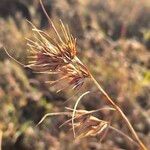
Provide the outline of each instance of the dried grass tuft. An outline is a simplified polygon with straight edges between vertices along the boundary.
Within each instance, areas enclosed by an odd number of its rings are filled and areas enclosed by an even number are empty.
[[[95,137],[95,136],[99,137],[100,141],[104,140],[109,130],[111,130],[117,132],[118,134],[122,136],[128,140],[132,143],[138,146],[138,144],[131,138],[130,137],[119,130],[112,126],[111,127],[111,122],[100,119],[94,116],[94,112],[95,113],[102,111],[115,111],[115,109],[110,107],[105,107],[95,110],[88,111],[84,110],[75,110],[74,109],[66,107],[66,110],[68,111],[65,112],[49,113],[44,116],[39,122],[37,125],[37,126],[41,124],[47,117],[51,117],[61,115],[65,115],[69,117],[70,118],[61,125],[60,124],[60,128],[66,125],[68,125],[70,126],[70,130],[73,130],[73,126],[76,131],[76,139],[81,139],[87,137]],[[74,111],[75,111],[74,118],[73,117],[74,121],[73,125],[72,127],[72,115]]]

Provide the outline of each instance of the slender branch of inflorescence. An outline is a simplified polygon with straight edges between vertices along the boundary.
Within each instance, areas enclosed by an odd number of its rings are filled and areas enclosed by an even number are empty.
[[[110,104],[116,109],[116,112],[117,110],[122,117],[126,123],[129,129],[138,143],[142,150],[147,150],[147,149],[140,139],[139,138],[133,127],[126,116],[118,105],[116,104],[115,103],[104,90],[92,75],[91,73],[90,76],[93,81],[102,94],[106,97],[106,99],[109,103]]]
[[[105,96],[108,103],[114,107],[112,108],[116,108],[114,109],[119,112],[119,113],[122,117],[126,123],[129,129],[138,143],[142,150],[147,150],[147,149],[140,139],[139,138],[133,127],[126,116],[121,109],[109,96],[101,86],[96,80],[90,72],[88,70],[89,75],[90,73],[90,78],[92,79],[94,83],[100,91]],[[80,59],[76,57],[76,60],[80,62],[82,64],[83,64],[80,60]]]

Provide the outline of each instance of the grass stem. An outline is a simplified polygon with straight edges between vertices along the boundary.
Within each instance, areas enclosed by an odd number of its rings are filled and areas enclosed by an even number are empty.
[[[117,110],[122,117],[126,123],[129,129],[138,143],[141,148],[141,150],[148,150],[143,143],[139,138],[133,127],[126,116],[118,105],[116,104],[115,103],[104,90],[92,75],[91,74],[91,78],[97,87],[102,93],[106,98],[106,99],[109,103],[110,104],[116,109],[116,112]]]

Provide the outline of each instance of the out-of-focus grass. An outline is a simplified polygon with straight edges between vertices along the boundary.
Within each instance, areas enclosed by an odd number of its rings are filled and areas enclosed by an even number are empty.
[[[149,142],[150,134],[149,130],[150,88],[150,67],[149,36],[149,1],[130,1],[126,2],[125,0],[119,1],[95,1],[95,3],[89,0],[84,2],[79,0],[75,2],[70,0],[66,1],[61,1],[57,0],[48,2],[52,9],[51,14],[53,20],[58,20],[55,18],[62,18],[69,26],[72,32],[78,39],[78,55],[90,69],[99,82],[104,86],[113,99],[117,101],[127,115],[145,143],[150,147]],[[23,63],[27,63],[27,49],[25,37],[32,38],[31,27],[21,15],[17,21],[12,18],[15,13],[10,18],[0,18],[0,94],[0,128],[3,132],[2,145],[3,149],[54,149],[93,149],[115,149],[119,147],[127,149],[132,149],[132,145],[118,136],[111,133],[102,145],[95,138],[85,139],[78,141],[73,141],[72,134],[67,128],[59,129],[59,125],[65,121],[65,117],[47,119],[40,127],[34,127],[45,113],[54,111],[62,111],[64,106],[71,106],[75,101],[70,101],[65,104],[63,102],[72,95],[64,91],[60,94],[56,94],[53,89],[43,82],[49,78],[49,76],[34,73],[13,62],[5,53],[2,49],[2,45],[6,47],[11,55]],[[103,102],[103,96],[95,94],[96,90],[90,81],[85,84],[83,91],[91,89],[95,92],[84,100],[79,107],[83,107],[87,109],[96,109],[102,106]],[[30,4],[29,7],[33,22],[38,26],[43,23],[40,17],[41,12],[37,10],[37,3],[35,6]],[[113,119],[116,127],[121,128],[127,133],[123,126],[123,124],[118,117]],[[53,37],[50,26],[43,30],[45,30]],[[72,99],[75,99],[79,96],[76,96]]]

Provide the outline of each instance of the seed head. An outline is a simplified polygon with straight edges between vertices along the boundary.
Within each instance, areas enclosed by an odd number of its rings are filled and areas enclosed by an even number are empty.
[[[76,40],[70,33],[68,28],[64,26],[64,25],[60,20],[60,27],[62,32],[62,36],[59,34],[54,25],[52,21],[51,23],[54,30],[58,38],[58,40],[52,38],[46,33],[40,30],[38,30],[33,24],[33,30],[36,34],[34,40],[28,39],[28,44],[30,51],[30,57],[29,55],[30,60],[28,65],[26,65],[35,71],[38,72],[53,74],[57,74],[59,77],[59,79],[55,81],[48,81],[51,85],[55,85],[61,82],[62,81],[66,81],[67,86],[65,84],[57,91],[61,91],[63,89],[70,87],[75,90],[80,88],[83,84],[85,80],[85,79],[89,77],[89,73],[88,70],[79,60],[76,55],[77,54],[76,47]]]
[[[62,67],[68,64],[73,60],[76,55],[76,41],[70,33],[68,29],[66,28],[65,27],[62,22],[61,23],[60,27],[61,27],[64,40],[62,38],[58,33],[55,27],[54,28],[57,34],[59,40],[53,39],[46,33],[42,31],[37,29],[33,24],[32,26],[34,27],[33,30],[36,34],[34,40],[28,39],[28,44],[30,52],[30,57],[29,55],[30,60],[28,66],[34,70],[39,71],[51,71],[51,72],[59,70]]]
[[[103,136],[104,136],[107,129],[108,127],[109,129],[109,122],[105,121],[95,117],[95,116],[91,115],[95,112],[100,111],[98,110],[91,111],[83,110],[76,110],[76,113],[74,117],[74,125],[76,132],[77,137],[75,137],[79,139],[81,138],[94,136],[101,135],[101,138],[103,138]],[[71,125],[71,119],[68,120],[60,126],[62,126],[67,124]],[[72,111],[73,111],[73,109],[67,108],[68,109]]]

